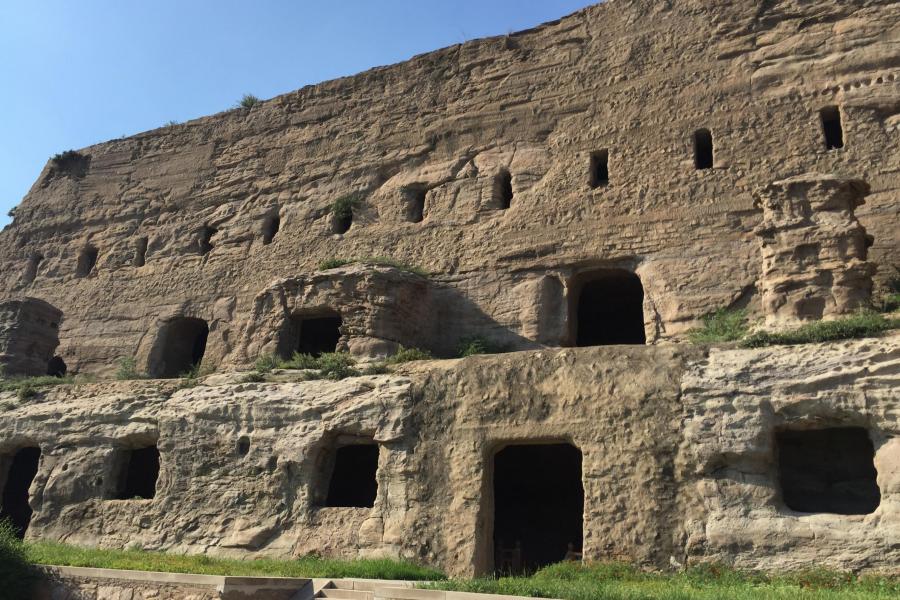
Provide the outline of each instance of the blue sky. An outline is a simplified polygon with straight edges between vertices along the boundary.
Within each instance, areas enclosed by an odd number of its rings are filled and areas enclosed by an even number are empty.
[[[0,76],[4,91],[0,96],[0,227],[8,223],[7,212],[22,199],[52,154],[159,127],[170,120],[183,121],[230,108],[246,92],[265,99],[314,83],[401,61],[420,53],[472,39],[529,28],[593,4],[593,0],[245,0],[3,0],[0,4]]]

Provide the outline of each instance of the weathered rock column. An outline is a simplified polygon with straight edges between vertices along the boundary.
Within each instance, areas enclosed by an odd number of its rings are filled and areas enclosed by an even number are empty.
[[[803,321],[834,317],[853,312],[870,304],[875,266],[867,261],[867,251],[872,242],[853,212],[856,207],[862,205],[870,189],[866,182],[815,174],[807,174],[773,183],[756,193],[756,204],[763,209],[763,220],[755,231],[760,241],[763,265],[759,284],[767,325],[791,325]]]
[[[6,375],[47,375],[49,361],[53,358],[54,352],[59,343],[58,332],[62,317],[62,312],[48,303],[34,298],[21,298],[0,302],[0,367]]]

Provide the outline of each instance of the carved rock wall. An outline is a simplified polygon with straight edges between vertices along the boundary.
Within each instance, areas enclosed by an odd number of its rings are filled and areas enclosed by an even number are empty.
[[[275,280],[311,276],[324,259],[386,256],[424,268],[481,311],[481,331],[522,348],[556,344],[567,335],[564,318],[535,312],[532,297],[552,290],[534,282],[511,294],[527,272],[537,280],[560,272],[623,265],[641,274],[649,340],[676,338],[704,314],[736,302],[760,308],[752,294],[763,265],[754,231],[763,216],[752,200],[754,190],[803,173],[823,173],[867,181],[872,193],[856,215],[874,240],[868,259],[880,268],[895,262],[900,194],[898,4],[891,0],[802,2],[613,0],[526,32],[468,43],[273,98],[250,110],[235,110],[81,149],[81,159],[48,165],[0,236],[0,298],[23,294],[47,300],[65,313],[60,352],[72,371],[110,371],[118,357],[145,353],[165,319],[180,315],[202,318],[210,325],[207,363],[234,362],[257,295]],[[818,113],[824,106],[840,106],[845,144],[841,150],[827,150]],[[335,235],[329,206],[354,191],[362,196],[348,232]],[[713,133],[713,168],[695,170],[692,134],[702,128]],[[591,156],[608,150],[609,183],[591,187]],[[460,327],[452,311],[441,324],[448,331]],[[81,259],[86,249],[96,249],[96,264]],[[276,214],[279,232],[268,239]],[[512,199],[505,198],[507,172]]]
[[[9,456],[19,447],[38,445],[43,455],[29,494],[34,512],[27,536],[120,548],[136,542],[149,549],[234,556],[295,556],[313,552],[336,556],[400,556],[431,563],[458,575],[489,571],[493,563],[493,456],[508,444],[563,442],[576,445],[582,454],[584,554],[590,560],[627,560],[658,567],[712,560],[769,570],[827,565],[838,568],[895,570],[900,561],[900,450],[899,335],[877,339],[753,350],[651,347],[548,350],[410,364],[397,374],[299,383],[230,383],[241,376],[218,375],[188,390],[166,381],[114,382],[53,389],[32,402],[0,411],[0,455]],[[880,503],[873,513],[854,515],[797,512],[786,505],[780,490],[776,433],[829,427],[861,427],[873,444]],[[374,440],[380,446],[376,499],[372,508],[323,507],[327,456],[345,436]],[[116,453],[152,439],[158,445],[162,465],[153,500],[110,498]]]
[[[57,309],[46,302],[33,298],[23,298],[0,303],[0,371],[7,375],[44,375],[48,373],[48,365],[59,343],[58,334],[63,314]]]
[[[763,211],[763,219],[755,232],[759,235],[763,263],[760,284],[763,308],[769,325],[781,325],[844,315],[870,306],[874,265],[866,261],[871,241],[853,211],[863,203],[869,187],[863,182],[811,175],[805,175],[770,185],[759,193],[758,199]]]

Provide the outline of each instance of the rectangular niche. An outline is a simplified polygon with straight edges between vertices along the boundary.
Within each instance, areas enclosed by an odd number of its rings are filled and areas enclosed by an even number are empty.
[[[880,505],[880,492],[877,482],[877,474],[874,464],[874,446],[866,430],[860,427],[843,427],[812,430],[791,430],[781,431],[776,434],[780,488],[785,505],[793,511],[805,513],[827,513],[845,515],[860,515],[873,513]]]
[[[336,447],[326,450],[320,462],[320,475],[324,484],[320,490],[320,495],[323,499],[319,506],[328,507],[343,507],[370,508],[374,506],[378,490],[377,475],[379,459],[379,445],[370,438],[352,438],[346,442],[342,440]]]
[[[160,454],[156,445],[137,448],[131,448],[120,450],[116,458],[115,478],[113,484],[113,498],[121,500],[138,499],[151,499],[155,497],[157,484],[160,468]]]

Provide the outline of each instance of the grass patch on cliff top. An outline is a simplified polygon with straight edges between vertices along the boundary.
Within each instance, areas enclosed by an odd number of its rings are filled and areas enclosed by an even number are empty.
[[[721,309],[702,317],[703,326],[689,332],[689,339],[695,343],[717,343],[741,340],[748,332],[747,310],[737,310]]]
[[[445,577],[440,571],[412,563],[387,559],[336,560],[312,556],[289,560],[261,559],[233,559],[215,558],[204,555],[179,555],[133,549],[129,550],[118,550],[78,547],[51,542],[40,541],[25,543],[25,552],[28,559],[34,563],[48,565],[118,569],[215,575],[344,578],[348,577],[359,578],[412,580],[439,580]]]
[[[794,329],[779,332],[759,331],[751,334],[746,311],[722,309],[702,317],[703,325],[689,332],[688,336],[691,341],[698,344],[706,344],[732,342],[739,342],[741,347],[756,348],[774,345],[790,345],[827,342],[878,336],[890,330],[900,328],[900,318],[871,311],[865,311],[835,320],[811,322]]]
[[[815,321],[794,329],[782,332],[771,332],[763,331],[755,333],[742,340],[741,347],[755,348],[773,345],[790,345],[825,342],[877,336],[892,329],[900,328],[900,319],[888,318],[881,314],[873,312],[862,312],[855,315],[831,321]]]
[[[422,585],[426,588],[571,600],[715,600],[799,599],[804,600],[849,599],[868,600],[895,598],[900,594],[900,579],[883,577],[859,577],[851,574],[819,570],[776,576],[742,572],[723,566],[703,566],[672,574],[648,573],[624,564],[598,564],[561,563],[541,570],[529,577],[509,577],[442,581]]]
[[[40,390],[56,386],[65,385],[73,385],[79,383],[88,383],[93,379],[85,377],[65,376],[59,377],[50,375],[33,377],[15,376],[0,378],[0,392],[15,391],[19,401],[24,402],[36,397]]]

